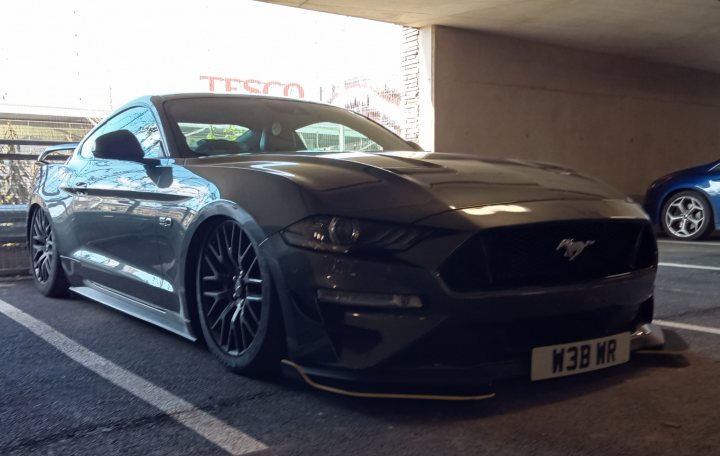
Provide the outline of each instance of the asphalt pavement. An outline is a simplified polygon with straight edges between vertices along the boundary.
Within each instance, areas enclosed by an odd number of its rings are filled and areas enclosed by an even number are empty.
[[[676,331],[690,346],[681,354],[637,355],[626,365],[580,376],[533,383],[522,379],[501,384],[494,399],[476,402],[447,402],[348,398],[318,391],[289,379],[250,379],[227,372],[203,347],[88,300],[43,298],[26,278],[0,280],[0,300],[8,305],[0,317],[0,455],[209,455],[220,454],[315,455],[656,455],[720,455],[720,241],[689,244],[661,241],[661,264],[656,285],[656,318],[665,323],[689,325]]]

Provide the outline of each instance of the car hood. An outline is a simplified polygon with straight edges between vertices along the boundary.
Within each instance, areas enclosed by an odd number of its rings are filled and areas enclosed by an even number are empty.
[[[702,175],[711,171],[720,165],[720,161],[716,161],[692,167],[674,171],[668,174],[662,176],[657,179],[651,184],[651,188],[674,179],[690,176]]]
[[[294,153],[290,154],[252,154],[233,156],[221,156],[184,160],[185,167],[193,173],[212,183],[223,199],[237,202],[270,233],[308,216],[321,214],[389,221],[399,223],[415,223],[445,212],[463,214],[461,210],[488,206],[562,200],[572,203],[565,206],[576,208],[562,217],[583,216],[591,205],[584,202],[616,200],[623,202],[627,199],[622,193],[596,180],[560,166],[516,160],[486,159],[470,155],[417,152],[388,152],[371,154],[354,152],[325,154]],[[608,214],[597,212],[595,216],[604,217]]]
[[[517,160],[481,158],[472,155],[417,152],[401,152],[369,153],[354,152],[322,154],[252,154],[237,156],[221,156],[187,160],[186,165],[220,185],[217,178],[227,181],[227,172],[234,168],[272,174],[291,181],[304,190],[303,203],[309,212],[359,216],[364,215],[409,222],[450,210],[501,204],[557,200],[591,200],[626,199],[623,194],[609,186],[565,167],[550,164]]]

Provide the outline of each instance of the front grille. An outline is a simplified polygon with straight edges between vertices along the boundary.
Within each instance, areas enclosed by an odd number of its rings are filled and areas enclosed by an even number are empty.
[[[439,271],[442,278],[450,289],[461,292],[467,292],[510,287],[567,284],[613,276],[651,267],[657,262],[657,249],[654,234],[649,223],[629,220],[580,220],[578,221],[548,222],[487,229],[468,240],[444,262]],[[560,245],[565,241],[566,246]]]

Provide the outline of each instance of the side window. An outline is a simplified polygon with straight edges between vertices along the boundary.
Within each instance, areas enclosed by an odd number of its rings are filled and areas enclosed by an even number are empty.
[[[240,145],[245,143],[244,139],[248,139],[249,136],[247,127],[234,124],[215,124],[197,123],[179,122],[178,125],[182,134],[185,138],[188,148],[194,152],[210,141],[221,140],[235,142]],[[230,144],[224,143],[225,147],[233,147]],[[219,148],[222,148],[222,143]]]
[[[100,136],[104,133],[105,127],[106,126],[102,126],[91,135],[87,139],[83,144],[80,151],[80,155],[84,158],[88,159],[93,157],[93,153],[92,153],[94,146],[96,138]]]
[[[160,133],[156,122],[150,111],[146,108],[137,107],[131,108],[118,114],[106,124],[103,133],[107,133],[119,130],[127,130],[131,132],[136,136],[142,147],[145,153],[145,158],[159,158],[162,154],[162,149]]]
[[[159,158],[162,154],[162,142],[158,126],[150,111],[146,108],[136,107],[124,111],[118,114],[109,120],[84,143],[81,150],[81,155],[86,158],[92,157],[92,150],[96,138],[100,135],[114,131],[123,130],[127,130],[131,132],[136,136],[142,147],[145,153],[145,158]]]
[[[382,147],[364,135],[342,124],[327,122],[322,122],[303,127],[296,131],[301,136],[309,151],[383,151]]]
[[[145,153],[145,158],[158,158],[163,155],[162,142],[159,128],[152,114],[149,110],[145,110],[142,116],[137,119],[132,128],[127,128],[130,130],[136,135]]]

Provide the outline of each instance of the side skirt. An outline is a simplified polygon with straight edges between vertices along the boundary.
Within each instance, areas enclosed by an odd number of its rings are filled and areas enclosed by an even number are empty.
[[[189,328],[189,322],[177,315],[151,305],[128,297],[122,294],[113,291],[93,282],[85,281],[83,286],[76,286],[70,287],[70,290],[85,297],[157,326],[190,340],[195,341],[196,339],[192,334]]]

